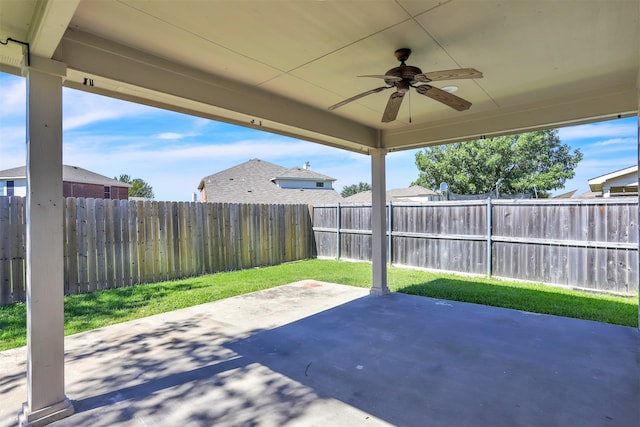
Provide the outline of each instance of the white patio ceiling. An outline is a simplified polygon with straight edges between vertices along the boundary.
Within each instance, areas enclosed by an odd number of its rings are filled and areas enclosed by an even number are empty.
[[[640,51],[640,2],[636,0],[479,0],[247,1],[35,0],[0,0],[0,42],[11,38],[31,43],[31,55],[57,59],[68,66],[66,86],[257,128],[361,152],[373,147],[398,150],[479,137],[633,115],[637,113]],[[474,103],[470,110],[459,112],[413,91],[405,101],[395,122],[380,123],[390,90],[374,94],[330,112],[327,107],[361,92],[384,85],[383,80],[355,77],[364,74],[381,74],[398,64],[392,53],[403,46],[414,50],[407,63],[429,71],[473,66],[484,73],[483,79],[435,82],[434,86],[458,85],[457,95]],[[19,45],[0,46],[0,70],[19,73]],[[92,79],[94,86],[83,85],[85,78]]]

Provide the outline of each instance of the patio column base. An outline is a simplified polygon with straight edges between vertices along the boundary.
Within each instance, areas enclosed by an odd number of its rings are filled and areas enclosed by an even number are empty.
[[[54,422],[67,417],[74,413],[74,407],[70,400],[65,396],[64,400],[55,404],[49,406],[32,412],[30,412],[27,402],[24,402],[18,418],[18,427],[35,427],[47,425]]]
[[[372,287],[369,292],[370,295],[382,296],[390,294],[390,290],[387,288],[382,288]]]

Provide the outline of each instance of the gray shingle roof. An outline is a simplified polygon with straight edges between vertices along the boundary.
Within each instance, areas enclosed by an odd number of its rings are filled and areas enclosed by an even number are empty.
[[[90,171],[76,166],[63,165],[63,181],[68,182],[86,183],[93,184],[129,188],[132,186],[122,182]],[[0,179],[6,180],[9,179],[26,179],[26,166],[22,166],[13,168],[0,171]]]
[[[275,177],[276,179],[285,178],[293,178],[314,180],[331,181],[332,183],[335,179],[326,175],[321,174],[311,170],[298,167],[294,167],[289,169]]]
[[[439,195],[433,191],[420,186],[415,185],[408,188],[391,189],[387,191],[387,197],[395,198],[410,197],[416,197],[435,196]]]
[[[587,191],[580,194],[576,195],[573,196],[573,198],[585,199],[589,199],[593,198],[600,197],[602,196],[601,192],[597,192]]]
[[[386,202],[406,199],[404,198],[418,197],[437,196],[438,194],[433,191],[420,186],[412,186],[408,188],[391,189],[386,192]],[[344,199],[344,203],[372,203],[372,195],[370,190],[354,194]]]
[[[577,191],[578,190],[573,190],[571,191],[553,196],[554,199],[558,199],[571,198],[574,196]]]
[[[342,197],[334,189],[284,189],[277,186],[272,180],[289,172],[298,173],[294,168],[288,169],[272,163],[258,159],[253,159],[246,162],[201,179],[198,189],[205,188],[206,200],[210,202],[243,203],[324,204],[330,204],[342,201]],[[312,172],[317,179],[333,178],[300,168],[305,173],[305,177],[312,177],[305,172]]]
[[[366,190],[368,191],[363,191],[344,198],[344,202],[347,203],[371,203],[372,201],[372,194],[371,190]]]

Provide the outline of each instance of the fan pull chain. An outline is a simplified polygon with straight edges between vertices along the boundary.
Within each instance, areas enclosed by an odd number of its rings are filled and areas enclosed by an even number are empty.
[[[408,94],[409,92],[408,102],[409,100],[409,124],[413,123],[412,122],[411,104],[411,93],[409,90]]]

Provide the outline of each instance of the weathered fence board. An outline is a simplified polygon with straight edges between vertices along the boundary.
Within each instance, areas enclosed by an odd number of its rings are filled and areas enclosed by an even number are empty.
[[[98,254],[96,248],[96,237],[97,229],[95,209],[95,199],[86,199],[86,216],[87,250],[86,254],[87,258],[87,288],[82,290],[82,292],[91,292],[98,289],[99,281],[97,272],[98,258]]]
[[[11,288],[12,283],[11,280],[11,248],[9,240],[10,228],[8,227],[0,227],[0,305],[9,304],[13,302]],[[13,198],[7,197],[0,197],[0,223],[9,224],[10,209],[9,206]]]
[[[620,199],[574,200],[507,200],[481,201],[433,202],[425,204],[392,204],[390,217],[390,262],[397,264],[439,270],[479,274],[489,272],[494,276],[556,284],[626,294],[638,292],[638,256],[637,199]],[[371,260],[371,205],[324,205],[313,207],[313,227],[318,256],[364,260]],[[491,229],[486,225],[490,217]]]
[[[26,222],[25,204],[23,198],[13,198],[13,202],[10,205],[10,221],[13,226],[9,236],[9,244],[11,248],[10,255],[11,258],[12,296],[13,301],[21,301],[26,299],[25,253],[26,245],[26,230],[25,226]]]
[[[122,202],[119,200],[114,200],[112,213],[113,229],[113,243],[114,247],[113,254],[114,261],[113,280],[112,285],[115,287],[123,287],[123,248],[122,237],[123,223],[122,225],[121,206]]]
[[[223,271],[274,264],[313,257],[314,246],[309,207],[305,205],[251,205],[241,204],[127,201],[75,198],[65,200],[64,224],[64,259],[65,279],[63,284],[65,295]],[[25,300],[25,212],[24,199],[19,197],[0,197],[0,305]]]
[[[106,257],[105,236],[106,232],[105,228],[104,207],[104,203],[95,203],[94,207],[95,221],[95,239],[97,271],[97,279],[96,288],[99,290],[105,288],[106,282]]]
[[[77,261],[77,281],[75,285],[68,287],[73,289],[73,293],[78,293],[85,292],[88,285],[87,245],[87,231],[86,200],[83,198],[74,199],[76,211],[76,227],[77,231],[75,237],[76,241]],[[73,236],[68,236],[68,240],[73,240]]]
[[[79,279],[78,275],[79,267],[79,256],[77,233],[78,235],[77,206],[77,199],[73,198],[66,198],[65,223],[65,251],[64,255],[65,259],[65,270],[67,273],[67,279],[65,282],[65,294],[78,294]]]

